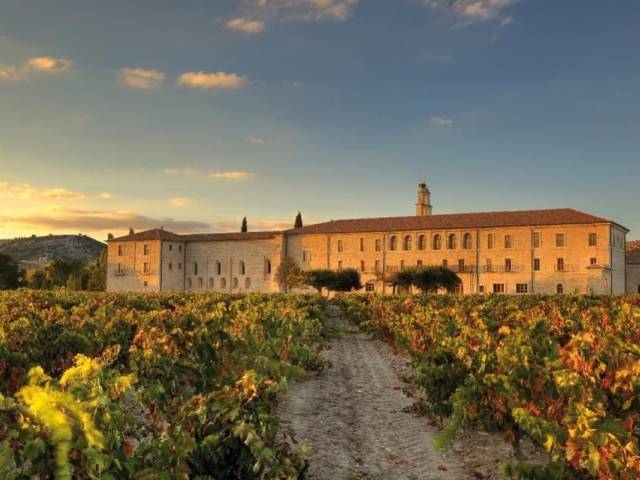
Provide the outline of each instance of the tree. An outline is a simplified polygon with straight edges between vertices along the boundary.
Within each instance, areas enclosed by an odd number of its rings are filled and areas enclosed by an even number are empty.
[[[27,270],[25,277],[26,283],[29,288],[34,289],[47,289],[51,288],[51,286],[44,270],[32,268]]]
[[[443,266],[435,266],[433,267],[429,267],[417,269],[414,272],[413,284],[424,293],[436,293],[439,288],[447,290],[447,292],[453,292],[460,285],[461,281],[455,272]]]
[[[354,290],[358,290],[362,288],[360,273],[354,269],[345,269],[334,272],[334,278],[329,289],[336,292],[349,292]]]
[[[21,273],[17,263],[8,255],[4,254],[0,254],[0,290],[9,289],[14,289],[20,287],[21,277]]]
[[[276,278],[280,285],[284,287],[285,291],[288,291],[292,288],[301,287],[305,285],[305,274],[293,259],[289,257],[285,257],[279,266],[276,274]]]
[[[246,233],[248,230],[247,222],[247,218],[245,216],[242,221],[241,230],[242,233]]]
[[[89,264],[86,269],[87,272],[86,289],[92,291],[106,291],[107,263],[107,251],[105,248],[93,263]]]
[[[330,290],[335,280],[335,272],[331,270],[325,269],[316,270],[308,271],[306,274],[305,284],[317,289],[319,294],[322,294],[322,289],[325,288]]]
[[[300,212],[298,212],[295,218],[294,228],[298,229],[303,227],[303,223],[302,216]]]

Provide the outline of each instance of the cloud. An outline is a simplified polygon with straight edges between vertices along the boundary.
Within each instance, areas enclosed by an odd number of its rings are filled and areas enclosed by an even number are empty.
[[[103,199],[108,200],[113,199],[113,195],[111,193],[107,192],[101,192],[103,193],[99,193],[97,197],[101,199]]]
[[[165,79],[165,73],[155,70],[149,70],[138,68],[122,68],[119,75],[119,79],[120,83],[126,86],[134,88],[151,89],[157,89],[162,85]]]
[[[424,4],[432,9],[450,13],[458,17],[461,21],[460,25],[468,25],[477,21],[484,21],[502,17],[502,11],[506,8],[513,5],[517,0],[424,0]]]
[[[176,232],[199,232],[211,230],[211,226],[205,222],[182,220],[176,220],[169,217],[155,218],[128,212],[89,210],[74,209],[55,207],[43,207],[32,210],[28,210],[11,216],[0,216],[0,225],[16,225],[33,228],[57,230],[90,231],[113,231],[130,229],[143,230],[162,227],[168,230]]]
[[[208,178],[212,179],[235,180],[246,180],[251,179],[255,177],[255,173],[243,171],[230,171],[228,172],[212,172],[208,174]]]
[[[431,124],[439,126],[451,126],[453,125],[453,121],[452,119],[435,116],[432,116],[430,119]]]
[[[238,75],[234,73],[217,72],[213,73],[201,72],[188,72],[181,75],[178,81],[178,85],[190,88],[207,89],[238,89],[243,87],[249,83],[248,77]]]
[[[65,188],[50,188],[52,189],[47,189],[40,192],[40,196],[47,199],[59,199],[82,200],[89,198],[87,195]]]
[[[0,198],[7,199],[14,199],[27,200],[37,198],[71,200],[81,200],[89,198],[88,195],[65,188],[52,188],[42,189],[26,183],[1,181],[0,184]]]
[[[246,139],[246,142],[251,144],[258,145],[271,145],[272,142],[261,137],[253,136],[251,136]]]
[[[23,80],[29,78],[35,73],[47,73],[51,74],[60,73],[67,70],[73,65],[72,61],[66,59],[49,57],[33,57],[28,59],[26,63],[20,66],[12,65],[0,64],[0,80],[15,81]]]
[[[173,197],[168,200],[168,202],[170,206],[179,208],[191,205],[195,204],[195,200],[187,198],[179,197]]]
[[[264,20],[254,20],[242,17],[229,19],[226,23],[227,28],[232,30],[241,31],[246,33],[253,34],[262,33],[265,29],[266,25]]]

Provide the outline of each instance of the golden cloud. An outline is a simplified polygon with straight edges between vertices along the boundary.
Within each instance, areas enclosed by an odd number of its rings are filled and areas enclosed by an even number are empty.
[[[188,72],[181,75],[178,81],[178,85],[184,87],[202,89],[238,89],[246,86],[249,82],[248,77],[238,75],[233,73],[218,72],[214,73],[201,72]]]
[[[34,73],[59,73],[69,69],[73,65],[72,61],[66,59],[49,57],[33,57],[28,59],[26,63],[20,66],[12,65],[0,64],[0,80],[7,80],[16,81],[29,78]]]
[[[187,198],[181,197],[173,197],[168,200],[168,201],[171,206],[179,208],[191,205],[195,204],[195,200]]]
[[[162,85],[165,79],[165,73],[155,70],[147,70],[139,68],[122,68],[119,77],[120,83],[129,87],[147,89],[157,89]]]
[[[87,194],[62,187],[52,188],[40,188],[30,184],[26,183],[2,181],[0,184],[0,198],[5,199],[12,199],[27,200],[37,198],[51,200],[84,200],[91,197]],[[97,195],[97,198],[104,199],[111,198],[111,194],[105,193]]]
[[[241,31],[247,33],[253,34],[262,33],[265,29],[265,22],[261,20],[254,20],[242,17],[238,17],[228,20],[226,23],[227,28],[231,30]]]
[[[213,179],[236,180],[246,180],[251,179],[255,177],[255,173],[251,172],[241,171],[231,171],[227,172],[212,172],[208,174],[208,178]]]

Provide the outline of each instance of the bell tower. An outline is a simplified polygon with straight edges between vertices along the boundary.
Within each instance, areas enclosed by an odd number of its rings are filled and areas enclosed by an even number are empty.
[[[432,215],[432,206],[430,203],[430,192],[425,182],[421,182],[418,186],[417,195],[416,212],[416,216],[428,216]]]

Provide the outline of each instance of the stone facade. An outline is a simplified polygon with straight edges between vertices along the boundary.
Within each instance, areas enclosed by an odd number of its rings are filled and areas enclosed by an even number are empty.
[[[635,241],[633,242],[628,242],[626,255],[627,261],[627,292],[640,294],[640,241]]]
[[[462,279],[462,293],[584,293],[617,294],[635,290],[634,285],[640,285],[640,265],[628,268],[625,261],[626,229],[614,222],[570,209],[447,215],[432,215],[429,191],[425,184],[419,184],[415,217],[392,217],[384,219],[339,220],[283,232],[260,232],[204,235],[178,235],[161,230],[153,230],[109,240],[107,288],[111,291],[165,291],[276,292],[282,290],[275,278],[277,267],[285,256],[292,257],[304,270],[353,268],[360,271],[365,291],[391,293],[392,288],[383,281],[384,274],[415,266],[447,265]]]

